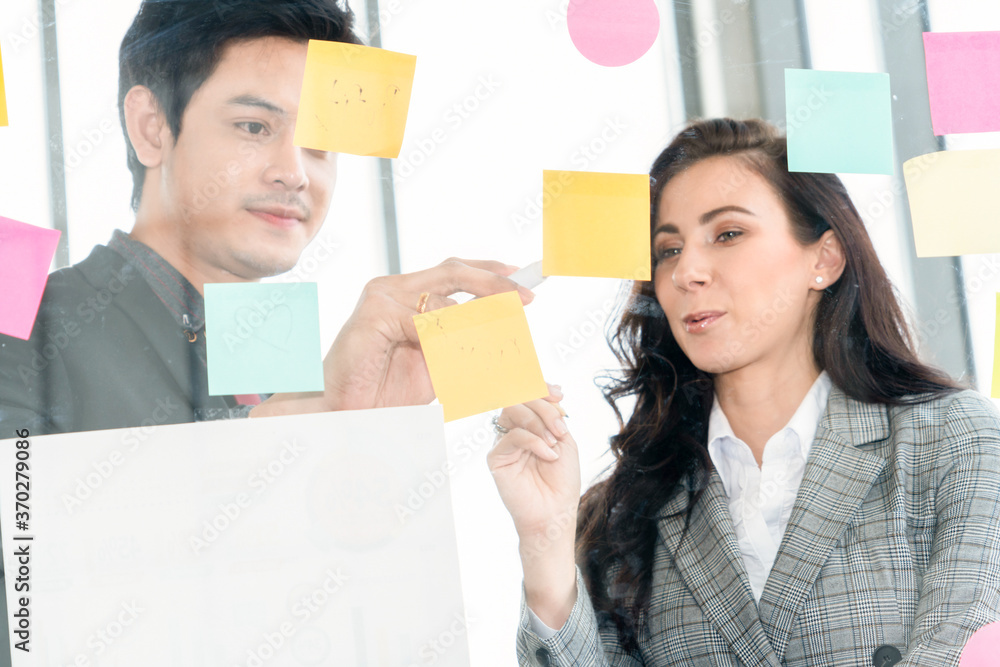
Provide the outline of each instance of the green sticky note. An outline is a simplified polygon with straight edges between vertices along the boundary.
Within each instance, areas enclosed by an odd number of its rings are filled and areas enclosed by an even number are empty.
[[[317,284],[312,283],[274,284],[240,283],[205,284],[206,335],[209,395],[227,395],[307,391],[323,391],[324,385],[320,337]]]
[[[786,120],[789,170],[795,172],[894,174],[890,83],[888,74],[785,69]]]

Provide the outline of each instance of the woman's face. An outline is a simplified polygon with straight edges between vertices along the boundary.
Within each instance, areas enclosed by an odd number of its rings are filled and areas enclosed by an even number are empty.
[[[811,346],[813,313],[822,290],[838,277],[823,266],[829,258],[821,249],[831,232],[815,244],[804,247],[793,237],[791,224],[782,202],[764,179],[734,158],[715,157],[697,163],[670,180],[663,190],[654,229],[653,248],[657,263],[654,275],[656,295],[679,346],[697,368],[717,375],[753,366],[778,371],[789,364],[812,364]]]

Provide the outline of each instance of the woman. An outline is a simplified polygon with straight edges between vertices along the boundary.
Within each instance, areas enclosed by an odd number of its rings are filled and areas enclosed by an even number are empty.
[[[917,360],[898,302],[855,208],[836,175],[788,172],[785,140],[764,122],[724,120],[696,122],[677,136],[651,168],[654,281],[636,283],[613,341],[624,371],[605,392],[609,402],[634,396],[636,406],[610,445],[617,460],[608,476],[580,498],[577,447],[560,416],[560,394],[504,410],[497,420],[500,437],[488,461],[519,535],[526,601],[517,643],[522,665],[954,665],[972,631],[1000,617],[1000,421],[992,403]]]

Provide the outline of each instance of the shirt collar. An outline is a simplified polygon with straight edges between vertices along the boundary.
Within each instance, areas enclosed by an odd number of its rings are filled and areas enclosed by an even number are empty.
[[[832,382],[826,372],[822,371],[813,384],[789,421],[779,432],[789,429],[797,435],[803,460],[807,459],[814,438],[830,394]],[[738,439],[720,405],[717,397],[715,397],[709,418],[708,429],[708,446],[710,455],[720,473],[724,466],[719,465],[718,459],[722,456],[727,456],[729,452],[723,453],[721,444],[725,438]]]
[[[179,326],[189,331],[198,332],[204,328],[204,299],[193,285],[161,256],[149,247],[133,239],[120,230],[115,230],[108,247],[119,254],[138,271],[171,314]]]

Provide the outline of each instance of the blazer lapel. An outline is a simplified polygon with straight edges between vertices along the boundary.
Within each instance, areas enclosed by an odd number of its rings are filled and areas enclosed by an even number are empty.
[[[885,466],[885,459],[857,448],[861,445],[882,440],[889,436],[889,426],[884,406],[860,403],[851,399],[835,386],[812,444],[802,480],[784,536],[759,604],[760,617],[772,645],[778,656],[783,657],[794,622],[821,569]]]
[[[714,469],[710,474],[707,486],[691,514],[690,525],[682,540],[687,504],[687,493],[680,493],[664,506],[659,523],[660,535],[680,574],[705,616],[727,641],[732,650],[745,665],[779,665],[778,660],[761,623],[735,535],[723,485]]]

